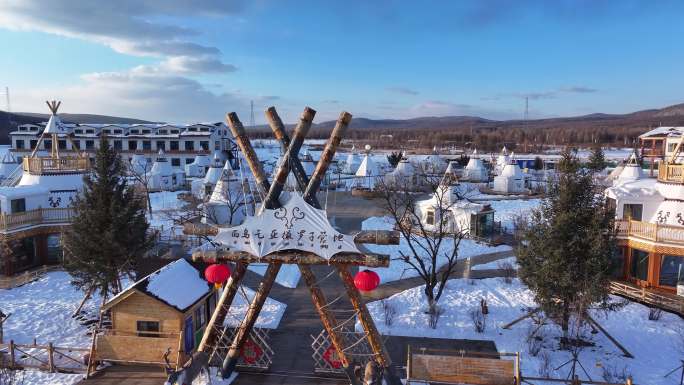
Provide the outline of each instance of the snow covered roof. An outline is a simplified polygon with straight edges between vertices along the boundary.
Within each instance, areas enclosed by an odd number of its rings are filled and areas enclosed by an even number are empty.
[[[164,152],[160,148],[159,152],[158,157],[155,161],[150,171],[150,175],[158,175],[165,176],[172,175],[173,171],[171,166],[167,159],[164,156]]]
[[[471,155],[471,156],[467,165],[466,164],[466,169],[471,170],[480,169],[484,169],[484,165],[481,159],[480,159],[476,149],[475,149]]]
[[[652,136],[667,136],[671,134],[681,135],[684,131],[684,127],[662,126],[664,127],[658,127],[640,135],[639,138],[644,138]]]
[[[366,154],[363,159],[360,165],[355,174],[357,176],[361,177],[372,176],[376,176],[380,174],[377,166],[369,154]]]
[[[454,175],[456,174],[456,171],[458,167],[458,163],[456,161],[452,161],[450,162],[449,162],[448,166],[445,172],[445,174]]]
[[[174,261],[136,282],[111,299],[105,304],[104,309],[107,309],[122,301],[135,290],[148,295],[172,307],[181,312],[184,312],[205,296],[211,292],[211,285],[204,280],[200,271],[188,261],[184,259],[179,259]]]
[[[215,157],[210,168],[208,169],[206,174],[204,178],[204,183],[209,184],[216,184],[222,176],[224,168],[224,165],[221,164],[221,160]],[[226,162],[227,165],[230,162]]]
[[[504,166],[502,172],[501,171],[501,176],[506,177],[519,178],[523,178],[522,171],[516,162],[510,163],[510,162]]]
[[[619,177],[617,179],[617,183],[624,183],[630,181],[640,180],[643,176],[641,167],[638,162],[636,155],[636,153],[632,153],[632,154],[620,173]]]
[[[209,166],[211,165],[211,161],[208,155],[202,154],[201,154],[196,155],[196,156],[191,164],[198,166]]]
[[[415,174],[415,169],[412,163],[407,160],[409,159],[403,158],[402,158],[395,169],[392,173],[392,175],[400,176],[410,176]]]

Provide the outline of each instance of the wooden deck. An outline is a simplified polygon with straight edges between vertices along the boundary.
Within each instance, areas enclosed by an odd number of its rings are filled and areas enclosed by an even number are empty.
[[[92,384],[105,385],[117,385],[121,384],[132,385],[159,385],[164,383],[166,376],[163,370],[158,366],[150,366],[114,365],[97,373],[90,378],[81,381],[77,385],[88,385]]]
[[[677,295],[654,289],[640,287],[628,282],[620,281],[613,281],[610,285],[610,289],[612,293],[630,299],[652,306],[675,313],[684,317],[684,298]]]

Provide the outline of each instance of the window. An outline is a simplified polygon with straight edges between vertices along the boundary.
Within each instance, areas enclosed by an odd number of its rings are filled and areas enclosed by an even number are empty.
[[[44,149],[48,150],[52,148],[52,144],[51,140],[47,140],[47,139],[43,141],[43,143]]]
[[[171,165],[174,167],[180,167],[181,163],[179,158],[172,158],[171,161]]]
[[[16,213],[25,212],[26,210],[25,202],[25,198],[21,198],[17,199],[14,199],[10,201],[11,209],[11,213]]]
[[[173,151],[178,151],[179,149],[179,142],[177,141],[170,141],[170,150]]]
[[[113,143],[113,148],[117,150],[122,150],[122,141],[120,140],[114,140]]]
[[[677,144],[676,142],[674,143],[668,143],[667,152],[673,152],[675,149]]]
[[[193,151],[194,149],[194,142],[192,141],[185,141],[184,143],[184,147],[186,151]]]
[[[185,161],[186,164],[189,164],[193,162],[193,159],[191,158],[186,158]]]
[[[62,254],[61,241],[60,243],[61,238],[60,234],[51,234],[47,236],[47,258],[48,262],[55,263],[59,263],[62,259]]]
[[[116,134],[122,134],[122,130],[113,130],[113,133]]]
[[[151,141],[147,140],[143,140],[145,141],[142,141],[142,149],[145,150],[151,150]]]
[[[78,140],[73,140],[72,147],[72,148],[76,149],[80,149],[81,148],[80,141]]]
[[[195,325],[195,331],[197,331],[201,329],[206,323],[207,318],[206,317],[206,304],[201,304],[195,311],[195,322],[194,327]]]
[[[83,134],[83,130],[81,129],[76,129],[74,130],[75,134]]]
[[[142,133],[145,134],[150,134],[151,131],[149,130],[142,130]]]
[[[137,331],[138,331],[137,335],[140,337],[160,337],[160,326],[158,321],[137,321]]]
[[[15,148],[18,149],[24,149],[24,140],[16,140],[15,144]]]
[[[642,204],[623,204],[623,219],[626,220],[632,219],[630,220],[641,221],[642,219]]]
[[[649,254],[648,252],[636,249],[632,249],[631,272],[632,277],[645,282],[648,278],[648,274]]]
[[[139,130],[135,129],[137,130],[130,130],[130,133],[133,134],[139,134]]]
[[[161,149],[162,150],[166,150],[165,143],[165,141],[156,141],[157,150]]]
[[[128,146],[129,150],[137,150],[137,141],[133,140],[129,140],[128,142]]]
[[[676,287],[679,283],[684,283],[684,256],[663,255],[660,272],[659,284],[663,286],[669,286]]]
[[[58,140],[58,147],[60,150],[64,150],[68,147],[67,146],[66,140]]]
[[[220,141],[215,141],[215,150],[220,150]]]
[[[426,224],[430,225],[434,225],[435,223],[435,214],[434,210],[428,210],[427,213],[426,220]]]
[[[200,148],[205,151],[208,151],[209,149],[209,142],[207,141],[200,141]]]
[[[159,130],[158,134],[167,134],[167,130]]]
[[[84,133],[89,134],[94,134],[94,130],[90,129],[84,131],[86,132]]]
[[[94,147],[94,141],[92,140],[87,140],[86,139],[85,144],[87,150],[95,148]]]
[[[30,140],[30,147],[31,149],[35,149],[37,145],[37,140]]]
[[[606,203],[606,208],[614,213],[616,209],[616,200],[612,198],[607,198]]]

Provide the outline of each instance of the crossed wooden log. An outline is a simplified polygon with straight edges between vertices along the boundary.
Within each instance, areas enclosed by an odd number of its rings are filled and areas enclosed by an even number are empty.
[[[201,359],[208,361],[214,354],[225,331],[223,323],[249,263],[258,262],[269,262],[268,267],[243,320],[234,336],[222,365],[221,373],[225,378],[234,371],[242,348],[254,325],[282,264],[297,264],[310,291],[313,303],[329,336],[352,385],[361,385],[355,375],[351,357],[338,330],[338,323],[333,313],[329,311],[325,297],[309,265],[316,264],[328,264],[334,266],[344,285],[350,301],[355,310],[378,365],[384,368],[385,380],[391,385],[401,384],[394,371],[379,333],[353,281],[349,265],[384,267],[390,265],[388,256],[373,254],[340,253],[327,260],[311,252],[297,251],[282,251],[259,257],[243,252],[215,250],[194,252],[193,260],[209,262],[235,262],[235,268],[218,302],[196,354]],[[242,124],[235,112],[227,114],[226,119],[233,135],[255,179],[263,203],[260,210],[281,208],[279,197],[285,185],[289,172],[293,173],[306,202],[317,209],[322,208],[316,196],[325,175],[352,117],[347,111],[341,113],[328,140],[315,170],[309,179],[297,156],[317,112],[306,106],[290,138],[286,132],[285,127],[273,106],[265,111],[269,125],[284,151],[271,183],[266,176]],[[356,243],[399,244],[398,232],[374,231],[357,233],[354,238]],[[216,228],[199,225],[189,225],[183,231],[188,234],[212,235],[218,232]]]

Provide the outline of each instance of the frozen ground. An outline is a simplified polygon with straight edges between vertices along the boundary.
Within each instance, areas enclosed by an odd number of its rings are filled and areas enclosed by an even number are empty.
[[[283,264],[276,278],[276,283],[289,288],[296,288],[301,276],[300,270],[297,265]],[[259,263],[249,264],[248,269],[251,271],[263,276],[265,273],[268,265]]]
[[[502,326],[524,314],[524,309],[536,306],[531,292],[515,278],[511,284],[506,284],[499,278],[472,281],[457,279],[449,281],[440,303],[443,310],[436,329],[431,329],[428,325],[422,286],[399,293],[385,300],[396,312],[391,326],[386,324],[381,301],[371,302],[368,307],[381,333],[387,335],[396,335],[466,339],[493,340],[500,352],[522,352],[522,375],[539,376],[544,363],[543,356],[547,355],[551,376],[565,378],[568,372],[567,366],[555,371],[561,365],[571,358],[569,352],[557,350],[560,329],[554,325],[543,326],[542,333],[546,336],[540,353],[536,357],[529,353],[526,338],[533,325],[531,320],[522,321],[506,331]],[[678,385],[678,376],[663,377],[671,370],[681,364],[680,359],[684,353],[684,321],[679,317],[665,312],[657,322],[648,320],[648,307],[634,303],[630,303],[616,312],[607,314],[593,312],[593,316],[602,326],[634,355],[633,359],[627,358],[602,334],[587,333],[585,337],[596,343],[594,347],[584,349],[579,356],[580,361],[594,381],[603,381],[603,368],[633,375],[635,383],[642,385]],[[479,308],[480,299],[486,299],[489,310],[485,333],[476,333],[469,311]]]
[[[515,267],[513,268],[517,269],[517,259],[514,255],[513,257],[510,257],[491,262],[483,264],[476,265],[472,267],[471,266],[471,270],[487,270],[498,269],[501,263],[510,263]]]
[[[241,321],[244,319],[250,303],[256,293],[248,287],[241,286],[241,290],[239,290],[234,299],[228,315],[224,324],[234,327],[238,327]],[[255,325],[256,327],[261,328],[273,329],[277,328],[287,306],[287,305],[269,297],[265,302]]]
[[[390,255],[391,260],[389,268],[375,268],[371,269],[379,275],[381,283],[418,276],[418,273],[405,262],[393,259],[400,257],[400,252],[410,256],[410,250],[405,239],[402,237],[399,245],[363,245],[371,252]],[[504,245],[493,247],[467,239],[463,239],[460,244],[458,254],[458,259],[463,259],[482,254],[512,250],[510,246]],[[362,222],[362,230],[389,230],[393,228],[392,223],[389,218],[383,217],[372,217]],[[453,248],[453,241],[449,239],[444,239],[441,247],[444,252]],[[442,256],[438,258],[438,265],[441,266],[447,262],[446,258]]]

